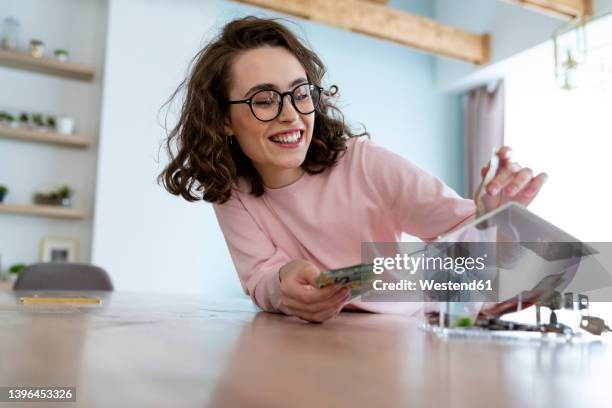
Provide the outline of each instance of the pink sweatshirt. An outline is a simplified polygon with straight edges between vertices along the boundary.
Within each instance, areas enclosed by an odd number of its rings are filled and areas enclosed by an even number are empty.
[[[229,201],[214,208],[242,286],[253,302],[265,311],[286,313],[281,303],[279,269],[292,260],[303,259],[311,262],[322,270],[344,267],[361,263],[361,242],[394,242],[400,240],[403,232],[428,241],[472,219],[475,212],[475,206],[472,200],[462,198],[440,180],[419,168],[406,159],[363,138],[352,138],[347,141],[347,150],[336,166],[318,175],[304,175],[291,185],[276,189],[266,189],[260,198],[249,194],[250,188],[242,179]],[[421,305],[413,303],[367,302],[355,300],[351,304],[367,311],[393,313],[414,313]]]

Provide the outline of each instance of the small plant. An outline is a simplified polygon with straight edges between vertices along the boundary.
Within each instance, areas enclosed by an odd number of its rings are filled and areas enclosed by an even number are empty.
[[[12,274],[16,275],[23,271],[24,268],[25,270],[26,265],[22,263],[18,264],[15,264],[10,267],[8,271],[10,273],[8,274]]]
[[[47,119],[47,126],[54,129],[56,126],[56,121],[55,117],[51,116],[48,116]]]
[[[68,185],[64,185],[57,189],[47,192],[41,192],[35,193],[34,198],[34,202],[38,204],[49,205],[60,205],[66,207],[70,207],[70,200],[72,193],[72,191]]]
[[[54,51],[54,55],[59,59],[64,60],[68,58],[69,52],[65,49],[57,49]]]
[[[2,203],[3,202],[5,197],[9,190],[5,185],[0,185],[0,203]]]
[[[458,318],[456,322],[455,323],[455,327],[472,327],[474,326],[474,322],[472,318],[470,317],[463,316],[463,317]]]
[[[8,187],[4,185],[0,185],[0,202],[2,202],[5,196],[9,191]]]
[[[60,198],[65,199],[70,198],[71,194],[71,191],[69,187],[70,186],[64,185],[58,190],[58,194]]]
[[[34,113],[36,114],[32,114],[32,121],[35,125],[40,127],[44,126],[44,124],[43,115],[39,113]]]
[[[1,111],[0,114],[0,121],[12,122],[15,120],[14,116],[7,112],[3,111]]]
[[[15,117],[11,114],[7,112],[2,111],[1,113],[0,111],[0,124],[4,123],[12,127],[16,127],[18,125],[15,121]]]

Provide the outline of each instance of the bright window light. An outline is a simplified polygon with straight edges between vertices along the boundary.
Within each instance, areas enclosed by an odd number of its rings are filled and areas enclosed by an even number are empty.
[[[558,88],[550,65],[536,61],[529,71],[514,72],[506,78],[507,99],[506,104],[505,135],[506,143],[514,148],[519,163],[532,167],[534,171],[546,171],[550,178],[541,193],[530,206],[531,210],[583,241],[612,241],[612,195],[610,177],[612,173],[612,86],[607,87],[602,84],[580,88],[569,92]]]

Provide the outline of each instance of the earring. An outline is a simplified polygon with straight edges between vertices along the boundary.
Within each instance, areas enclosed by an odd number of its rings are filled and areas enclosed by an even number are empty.
[[[232,135],[228,135],[230,136],[227,136],[227,141],[228,145],[233,146],[234,144],[234,137]]]

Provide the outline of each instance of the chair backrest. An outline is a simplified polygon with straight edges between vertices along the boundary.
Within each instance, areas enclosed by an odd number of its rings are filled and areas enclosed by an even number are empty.
[[[20,272],[13,288],[15,290],[97,290],[108,291],[113,290],[113,286],[109,276],[105,270],[99,267],[90,264],[80,263],[48,262],[50,263],[40,263],[29,265]]]

